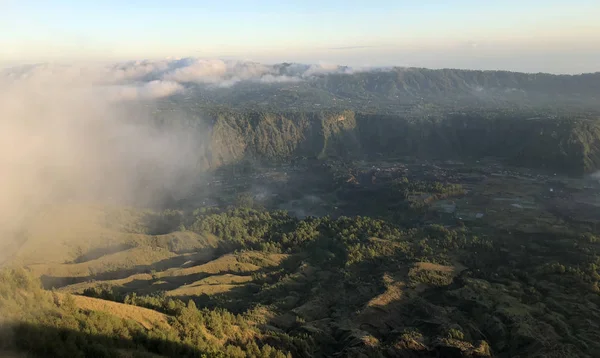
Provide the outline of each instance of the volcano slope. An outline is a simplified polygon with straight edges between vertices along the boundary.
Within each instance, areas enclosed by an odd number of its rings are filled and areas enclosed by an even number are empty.
[[[584,217],[555,211],[550,204],[574,195],[593,196],[567,178],[560,185],[558,177],[530,181],[524,171],[502,179],[462,167],[435,165],[406,176],[404,169],[423,166],[399,166],[396,173],[377,163],[381,170],[352,168],[347,172],[337,164],[332,164],[336,205],[353,213],[357,206],[368,215],[296,218],[283,211],[260,208],[258,202],[186,211],[169,210],[158,212],[96,207],[53,210],[52,224],[77,215],[80,229],[70,236],[51,231],[43,222],[32,222],[27,242],[19,248],[11,265],[0,276],[0,307],[3,313],[3,347],[7,352],[27,351],[40,356],[218,356],[235,357],[420,356],[503,357],[594,356],[600,327],[594,323],[600,317],[598,287],[598,234],[593,216]],[[63,239],[47,250],[40,249],[47,236],[35,233],[60,235]],[[448,216],[449,201],[454,201],[455,213]],[[550,184],[558,196],[546,198]],[[468,220],[468,212],[486,214]],[[515,214],[528,220],[513,220]]]

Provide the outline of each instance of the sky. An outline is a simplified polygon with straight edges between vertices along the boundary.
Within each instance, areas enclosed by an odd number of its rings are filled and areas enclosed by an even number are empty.
[[[501,69],[529,72],[578,73],[600,71],[600,1],[474,0],[409,1],[405,0],[287,0],[250,1],[246,0],[213,1],[193,0],[111,0],[99,1],[77,0],[0,0],[0,65],[22,63],[66,61],[114,61],[174,57],[227,58],[272,62],[331,63],[354,66],[409,66],[439,68]]]

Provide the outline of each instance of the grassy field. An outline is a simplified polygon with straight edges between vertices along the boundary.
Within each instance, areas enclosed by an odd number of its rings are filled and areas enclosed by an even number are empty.
[[[54,263],[34,264],[27,266],[35,276],[40,276],[48,288],[55,287],[61,292],[77,294],[81,294],[87,289],[100,286],[114,290],[123,295],[133,293],[144,295],[162,292],[169,296],[179,297],[193,297],[203,295],[213,295],[227,293],[234,289],[241,289],[254,280],[250,274],[272,267],[277,267],[289,255],[281,254],[270,254],[250,251],[237,254],[228,254],[215,258],[213,246],[208,235],[202,237],[193,233],[178,232],[172,234],[156,236],[139,234],[137,246],[101,256],[87,261],[75,263]],[[161,247],[151,246],[157,239],[168,241],[163,246],[168,247],[169,242],[181,239],[182,235],[200,239],[206,246],[195,252],[178,254]],[[146,243],[140,240],[145,237]]]
[[[153,310],[100,299],[75,295],[74,295],[72,297],[78,308],[91,311],[101,311],[124,319],[128,319],[139,323],[148,330],[158,326],[169,326],[169,321],[168,316]],[[58,294],[60,298],[64,299],[64,295]]]

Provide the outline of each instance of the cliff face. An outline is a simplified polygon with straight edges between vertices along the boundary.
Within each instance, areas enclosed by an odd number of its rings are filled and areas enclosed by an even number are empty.
[[[336,113],[290,113],[286,114],[278,113],[232,113],[217,116],[211,129],[210,144],[207,154],[211,169],[226,164],[230,164],[245,158],[274,163],[279,162],[286,162],[295,157],[306,157],[323,158],[335,156],[346,157],[357,157],[362,155],[360,140],[354,113],[349,111]]]
[[[354,159],[405,155],[423,158],[452,159],[469,158],[474,159],[489,156],[503,158],[513,165],[541,168],[572,175],[580,175],[598,170],[600,166],[600,122],[590,120],[567,120],[539,118],[482,117],[470,114],[455,114],[436,119],[410,120],[398,116],[362,114],[346,111],[333,113],[231,113],[214,117],[210,137],[210,143],[205,154],[209,167],[214,168],[247,158],[270,163],[285,162],[295,157],[310,157],[322,159],[332,157]]]
[[[566,121],[555,119],[516,119],[498,118],[484,119],[466,115],[457,115],[438,121],[428,121],[410,122],[387,116],[382,117],[368,116],[360,119],[361,142],[367,154],[377,152],[386,155],[414,155],[419,157],[448,158],[479,158],[489,156],[503,158],[512,164],[520,166],[542,168],[568,174],[579,175],[597,170],[600,165],[600,153],[598,145],[600,125],[597,121],[575,120]]]

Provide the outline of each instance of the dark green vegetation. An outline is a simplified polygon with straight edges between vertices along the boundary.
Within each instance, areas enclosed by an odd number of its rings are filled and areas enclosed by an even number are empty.
[[[152,105],[159,122],[186,127],[190,133],[197,132],[203,146],[199,150],[198,163],[201,167],[213,169],[245,159],[259,160],[265,163],[284,162],[303,157],[313,158],[378,159],[403,155],[426,159],[456,159],[494,157],[503,159],[512,165],[543,168],[551,171],[579,175],[600,170],[600,73],[573,76],[517,73],[501,71],[434,70],[406,68],[349,73],[342,72],[310,76],[293,83],[270,83],[242,82],[230,87],[189,84],[185,94],[174,96]],[[300,65],[280,64],[280,74],[293,76],[291,70]],[[174,124],[173,118],[181,119]]]
[[[350,74],[345,68],[337,73],[317,74],[302,78],[301,81],[288,83],[270,83],[242,82],[232,87],[218,87],[207,85],[189,85],[187,94],[169,100],[177,103],[177,108],[201,105],[220,105],[248,109],[275,111],[353,110],[370,113],[400,114],[411,113],[422,115],[432,112],[446,112],[458,109],[471,108],[499,109],[504,108],[524,110],[545,108],[554,111],[568,111],[590,109],[599,110],[600,82],[600,72],[573,76],[569,75],[531,74],[502,71],[476,71],[449,69],[435,70],[419,68],[393,68],[388,70],[356,71]],[[280,69],[282,75],[289,75],[290,64],[281,64]]]
[[[281,170],[292,171],[297,167],[299,176],[321,175],[321,200],[297,202],[325,207],[333,216],[299,218],[277,209],[281,200],[291,200],[287,184],[295,179],[279,179],[277,172],[261,171],[257,180],[271,187],[276,195],[265,198],[252,191],[253,170],[245,169],[244,186],[227,171],[213,180],[223,192],[238,192],[218,205],[191,210],[168,210],[157,213],[118,209],[94,213],[100,217],[92,221],[110,231],[113,240],[85,248],[76,240],[71,260],[27,264],[29,271],[4,271],[0,280],[0,306],[9,313],[4,319],[5,331],[13,335],[3,348],[18,351],[24,349],[36,355],[157,356],[306,357],[348,356],[353,357],[441,356],[478,357],[592,357],[599,350],[600,318],[598,202],[598,183],[508,168],[491,161],[470,166],[454,162],[333,162],[301,163]]]
[[[245,111],[215,108],[206,111],[202,119],[189,119],[177,125],[190,126],[189,132],[196,131],[204,146],[199,150],[198,166],[213,169],[247,160],[264,163],[286,163],[299,158],[311,158],[376,159],[403,156],[411,156],[421,159],[479,159],[487,157],[499,158],[510,164],[523,167],[534,167],[577,176],[600,169],[600,121],[598,115],[586,114],[558,115],[546,112],[503,110],[475,111],[471,110],[411,115],[386,115],[347,111],[291,112]],[[172,112],[163,108],[156,116],[170,116]]]

